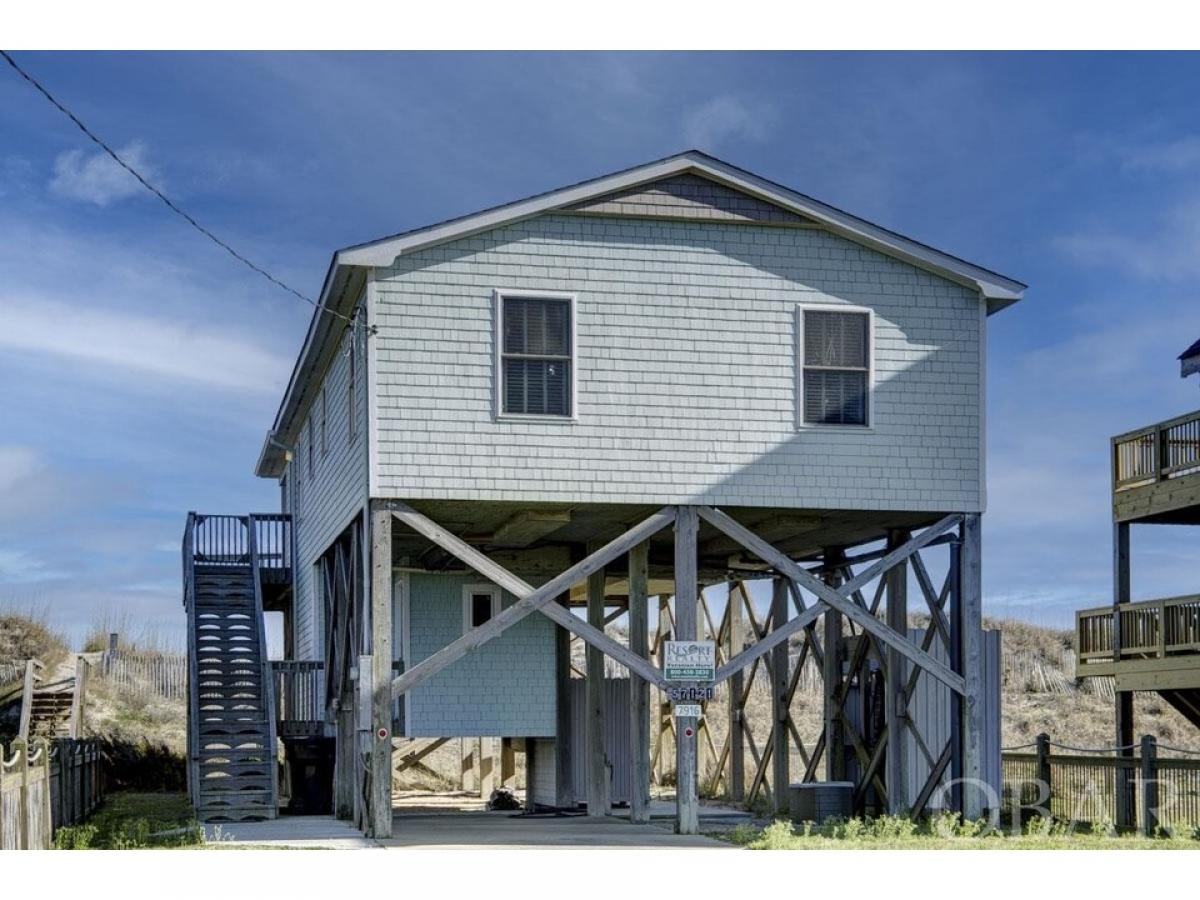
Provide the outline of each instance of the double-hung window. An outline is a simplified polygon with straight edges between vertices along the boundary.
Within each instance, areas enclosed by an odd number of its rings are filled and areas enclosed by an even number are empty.
[[[871,414],[871,312],[864,310],[835,310],[800,308],[799,313],[801,381],[801,422],[809,426],[868,426]]]
[[[533,416],[571,418],[574,414],[574,303],[570,296],[531,296],[526,294],[498,292],[497,297],[499,326],[498,333],[498,411],[503,416]]]

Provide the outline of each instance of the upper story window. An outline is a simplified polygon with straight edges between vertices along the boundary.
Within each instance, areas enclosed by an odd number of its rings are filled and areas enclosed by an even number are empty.
[[[834,310],[803,308],[799,311],[801,342],[801,420],[804,425],[867,426],[870,422],[872,346],[871,335],[871,314],[869,310]]]
[[[501,415],[562,417],[569,418],[574,415],[574,305],[572,297],[498,293],[499,335],[498,409]]]
[[[500,589],[493,585],[473,586],[469,585],[463,588],[463,629],[464,633],[485,624],[500,613],[501,602]]]

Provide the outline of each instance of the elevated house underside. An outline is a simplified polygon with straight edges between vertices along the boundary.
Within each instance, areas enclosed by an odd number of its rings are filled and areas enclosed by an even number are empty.
[[[257,698],[275,727],[262,746],[242,747],[226,732],[197,736],[192,776],[198,792],[208,780],[226,780],[263,801],[241,808],[235,792],[224,807],[198,804],[210,819],[266,815],[271,802],[258,762],[268,743],[332,737],[338,749],[331,777],[335,810],[374,834],[390,833],[392,765],[404,763],[411,734],[448,736],[477,733],[414,723],[423,692],[507,639],[526,623],[540,622],[548,637],[521,666],[543,672],[553,700],[546,720],[526,727],[518,710],[512,730],[493,733],[519,742],[525,757],[528,806],[585,807],[590,814],[607,814],[614,800],[628,803],[634,820],[646,818],[651,783],[672,767],[664,755],[675,748],[678,828],[695,831],[699,790],[789,811],[793,784],[847,781],[852,809],[918,813],[934,808],[957,808],[975,816],[999,797],[963,783],[990,784],[984,721],[984,654],[979,602],[979,518],[976,514],[617,505],[581,505],[375,500],[319,562],[326,623],[323,659],[265,663],[271,688]],[[456,578],[502,587],[507,601],[501,614],[416,658],[404,659],[414,620],[395,625],[397,584],[403,577]],[[662,640],[709,639],[717,644],[717,691],[725,696],[723,725],[673,717],[659,663]],[[816,662],[823,684],[819,733],[802,734],[795,699],[801,671]],[[251,553],[208,553],[191,528],[194,553],[206,574],[221,564],[241,572]],[[629,735],[628,786],[613,786],[614,749],[605,728]],[[746,706],[756,678],[770,686],[771,721],[753,721]],[[478,683],[459,688],[457,706],[495,703],[486,666]],[[195,677],[202,711],[207,688],[219,706],[222,672],[205,674],[201,652]],[[911,711],[930,690],[938,691],[937,726]],[[572,672],[571,637],[586,644],[586,665]],[[623,722],[604,721],[619,707]],[[627,695],[613,708],[613,689]]]

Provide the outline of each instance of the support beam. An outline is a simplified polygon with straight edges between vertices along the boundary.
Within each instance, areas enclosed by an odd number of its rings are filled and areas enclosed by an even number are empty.
[[[925,546],[960,522],[962,517],[958,515],[947,516],[902,546],[890,552],[846,583],[839,591],[835,591],[787,556],[722,511],[709,507],[698,507],[701,517],[752,552],[778,572],[792,579],[800,587],[811,591],[824,603],[839,611],[877,639],[894,648],[911,661],[956,692],[963,693],[965,689],[963,678],[946,665],[874,617],[871,613],[848,598],[877,577]],[[783,628],[772,632],[767,647],[761,642],[746,653],[763,652],[809,624],[821,611],[814,605]],[[735,661],[730,661],[718,671],[718,680],[729,675]]]
[[[607,761],[605,750],[605,737],[604,704],[605,694],[603,653],[590,643],[585,649],[586,671],[586,784],[587,816],[592,818],[608,816],[609,812]],[[589,624],[599,629],[603,628],[605,608],[605,572],[601,570],[589,575],[587,581],[587,615]]]
[[[373,508],[370,515],[371,531],[370,555],[371,575],[371,727],[370,790],[368,832],[374,838],[390,837],[392,833],[392,694],[390,688],[393,654],[392,645],[393,623],[392,570],[392,514],[387,510]]]
[[[675,640],[694,641],[697,636],[698,577],[697,570],[698,563],[697,542],[699,523],[696,506],[682,506],[677,508],[675,527],[675,550],[674,569],[675,591]],[[676,832],[682,834],[696,834],[699,830],[698,819],[697,718],[675,719],[676,743],[676,785],[677,803]]]
[[[539,611],[652,683],[665,686],[662,676],[643,660],[593,626],[583,621],[566,609],[551,602],[563,592],[627,553],[630,548],[642,542],[671,524],[675,517],[674,508],[668,507],[657,512],[537,589],[500,566],[430,519],[399,501],[390,501],[391,510],[402,522],[490,580],[516,596],[517,601],[484,624],[471,630],[413,667],[392,682],[393,695],[398,696],[429,679],[446,667],[496,637],[534,611]]]
[[[962,650],[965,690],[963,694],[961,730],[964,786],[963,799],[963,815],[966,820],[977,820],[982,816],[984,796],[982,788],[983,732],[983,678],[981,520],[978,514],[963,515],[961,530],[962,546],[960,564],[960,606]]]
[[[907,788],[908,764],[906,749],[906,659],[893,647],[888,647],[885,658],[885,725],[888,735],[885,765],[885,777],[889,812],[893,815],[906,815],[910,805]],[[908,573],[907,560],[901,560],[886,573],[887,589],[886,621],[889,627],[898,633],[907,636],[907,621],[908,615],[907,592]],[[889,551],[901,546],[911,539],[909,531],[889,531],[888,540]]]
[[[1113,647],[1114,661],[1120,663],[1122,650],[1121,606],[1131,601],[1130,524],[1126,522],[1116,522],[1113,531]],[[1118,756],[1132,758],[1135,727],[1133,691],[1115,691],[1115,736]],[[1115,824],[1122,828],[1133,828],[1136,805],[1136,788],[1132,767],[1119,767],[1114,772],[1115,804]]]
[[[632,760],[632,791],[630,801],[630,818],[633,823],[648,823],[650,819],[649,810],[650,792],[650,687],[643,678],[630,672],[630,729]],[[649,662],[648,575],[648,543],[642,543],[630,550],[629,557],[628,621],[629,649]]]
[[[571,690],[571,633],[562,627],[555,626],[555,675],[556,727],[554,761],[555,777],[555,805],[561,809],[572,809],[578,804],[574,793],[572,759],[569,746],[572,729]],[[569,602],[569,594],[563,593],[555,602],[565,608]]]
[[[845,742],[840,699],[843,688],[842,658],[843,654],[843,625],[841,613],[827,607],[823,617],[824,645],[823,672],[823,709],[826,769],[826,781],[844,781],[846,776],[845,757]],[[835,590],[840,587],[842,580],[842,567],[845,563],[845,552],[840,548],[828,548],[824,553],[825,581]]]
[[[745,799],[745,763],[744,710],[742,700],[745,689],[745,670],[739,669],[729,679],[728,726],[729,770],[727,788],[730,799],[740,803]],[[744,587],[741,581],[730,584],[727,601],[727,614],[729,623],[727,660],[734,658],[745,649],[746,632],[744,612]]]
[[[789,809],[788,787],[790,780],[790,738],[788,728],[789,710],[788,697],[789,673],[788,641],[781,641],[772,649],[771,692],[773,725],[772,736],[772,791],[775,813],[786,814]],[[790,596],[787,583],[783,577],[775,577],[772,586],[772,629],[782,629],[787,622]]]

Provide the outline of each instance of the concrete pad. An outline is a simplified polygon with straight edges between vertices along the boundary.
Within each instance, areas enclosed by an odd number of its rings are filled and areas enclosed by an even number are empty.
[[[557,847],[593,848],[634,848],[657,849],[670,848],[735,849],[730,845],[708,837],[676,835],[667,827],[655,824],[635,825],[617,816],[592,819],[582,815],[527,815],[506,811],[439,813],[402,812],[393,818],[393,838],[379,841],[380,845],[390,848],[459,849],[470,847],[497,847],[518,849],[539,849]]]
[[[274,820],[259,822],[211,823],[204,825],[205,841],[220,847],[240,848],[289,849],[367,849],[379,847],[376,842],[363,836],[351,823],[328,816],[282,816]]]

